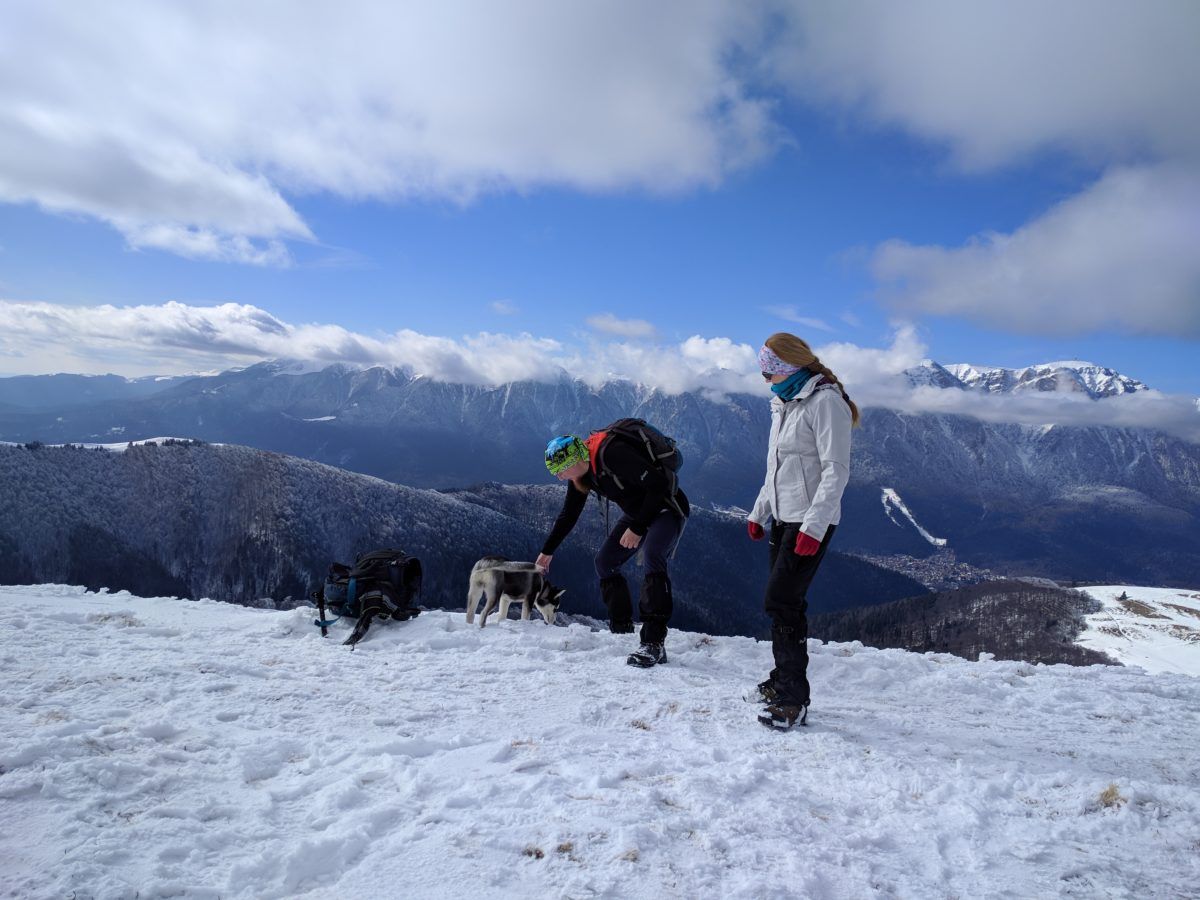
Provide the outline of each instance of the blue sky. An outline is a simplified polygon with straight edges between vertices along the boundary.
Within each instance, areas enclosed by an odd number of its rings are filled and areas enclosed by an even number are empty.
[[[387,53],[341,60],[334,91],[302,50],[326,47],[321,22],[339,15],[331,5],[290,45],[263,22],[235,23],[206,3],[184,29],[142,3],[117,4],[134,41],[159,49],[169,33],[178,50],[143,61],[31,4],[16,4],[4,79],[16,149],[0,156],[0,374],[58,371],[194,371],[279,355],[283,332],[316,324],[338,329],[328,343],[297,339],[295,354],[351,359],[346,336],[363,336],[392,362],[438,368],[397,331],[448,341],[456,372],[480,353],[585,358],[601,355],[616,374],[661,381],[659,366],[638,370],[638,359],[667,360],[690,336],[754,347],[773,330],[792,330],[816,345],[838,344],[853,371],[853,349],[1013,367],[1056,359],[1091,359],[1171,393],[1200,394],[1200,368],[1193,362],[1200,333],[1200,134],[1178,118],[1198,88],[1195,55],[1200,18],[1192,4],[1161,2],[1134,19],[1090,17],[1091,43],[1070,41],[1079,19],[1021,4],[979,5],[979,21],[920,3],[895,23],[869,2],[833,14],[816,3],[677,6],[650,23],[637,4],[598,7],[580,24],[557,12],[541,37],[497,21],[498,59],[450,85],[436,62],[395,71]],[[197,71],[221,37],[244,26],[255,38],[224,84]],[[96,91],[40,78],[39,38],[101,82]],[[430,13],[420,21],[389,21],[474,62],[482,51]],[[299,87],[247,100],[242,82],[295,71]],[[233,304],[264,313],[266,340],[246,332],[246,315],[206,312]],[[609,84],[613,59],[624,60],[633,85]],[[349,11],[330,28],[361,41]],[[501,350],[469,341],[481,333],[507,336]],[[544,369],[513,364],[497,372],[537,377]],[[1062,56],[1082,77],[1063,83]],[[417,141],[405,129],[409,120],[426,123]],[[1018,63],[1003,62],[1015,46],[1028,52]],[[749,55],[730,63],[731,44]],[[1087,5],[1063,4],[1084,18]],[[772,32],[773,15],[791,24]]]

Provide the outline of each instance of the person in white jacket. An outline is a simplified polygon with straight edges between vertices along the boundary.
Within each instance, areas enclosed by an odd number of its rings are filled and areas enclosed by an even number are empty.
[[[764,483],[748,517],[747,531],[752,540],[761,540],[770,526],[770,573],[765,596],[765,610],[772,620],[772,645],[775,666],[769,677],[758,686],[758,694],[767,705],[758,720],[765,725],[785,729],[806,722],[809,701],[806,595],[841,517],[841,498],[848,479],[852,428],[859,423],[859,412],[839,381],[799,337],[782,331],[769,337],[758,354],[763,377],[772,384],[771,425]]]

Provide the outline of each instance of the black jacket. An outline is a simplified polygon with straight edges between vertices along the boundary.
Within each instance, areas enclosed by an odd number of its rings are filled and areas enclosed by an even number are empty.
[[[613,438],[605,446],[603,456],[605,465],[598,475],[589,470],[584,480],[593,491],[617,504],[620,509],[633,520],[630,530],[642,537],[659,513],[670,508],[668,478],[660,467],[651,463],[643,449],[619,438]],[[565,501],[541,552],[551,556],[576,524],[586,504],[588,494],[581,491],[569,481]],[[687,496],[676,487],[675,498],[685,516],[691,512]]]

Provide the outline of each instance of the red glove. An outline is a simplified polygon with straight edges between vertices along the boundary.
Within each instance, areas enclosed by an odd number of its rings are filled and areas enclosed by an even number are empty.
[[[759,524],[752,521],[747,521],[747,531],[751,540],[758,541],[764,537],[764,528]]]
[[[820,548],[820,542],[802,531],[798,532],[794,551],[797,556],[811,556],[817,553]]]

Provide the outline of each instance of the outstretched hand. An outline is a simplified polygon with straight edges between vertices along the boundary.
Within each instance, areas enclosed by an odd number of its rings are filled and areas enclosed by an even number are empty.
[[[638,547],[641,541],[641,536],[637,534],[628,528],[621,537],[619,542],[622,547],[628,549],[634,549]]]
[[[543,554],[539,554],[535,562],[535,566],[545,574],[549,574],[548,573],[552,559],[552,555]]]

